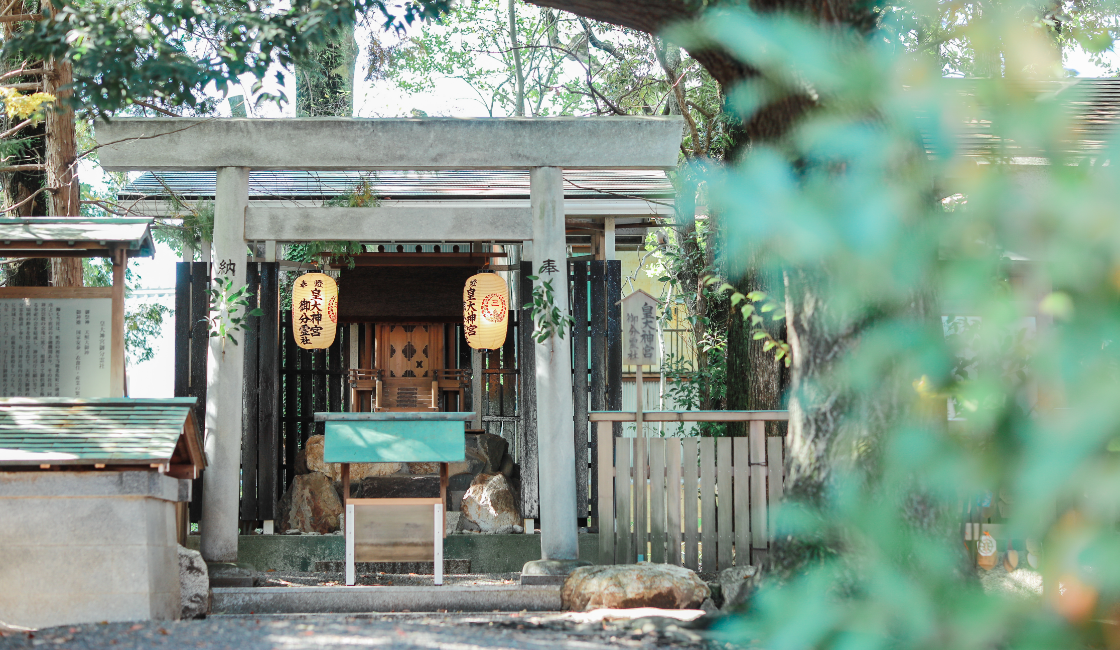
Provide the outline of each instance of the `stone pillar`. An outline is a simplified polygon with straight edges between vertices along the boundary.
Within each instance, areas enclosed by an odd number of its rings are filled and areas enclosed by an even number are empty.
[[[554,337],[535,345],[535,361],[541,544],[542,560],[574,562],[579,557],[576,523],[576,488],[570,332],[566,330],[563,337]],[[563,312],[568,313],[568,277],[562,181],[562,169],[554,167],[543,167],[530,170],[530,193],[533,224],[533,271],[540,276],[538,283],[551,280],[556,304]],[[525,296],[522,302],[530,302]]]
[[[243,417],[243,346],[216,337],[210,339],[207,366],[207,388],[205,448],[209,464],[204,473],[200,550],[206,562],[233,562],[237,561],[240,465]],[[213,248],[212,278],[224,282],[226,278],[232,278],[234,291],[246,284],[246,243],[244,237],[244,216],[248,201],[249,168],[240,167],[217,168]],[[234,335],[243,343],[244,331]]]

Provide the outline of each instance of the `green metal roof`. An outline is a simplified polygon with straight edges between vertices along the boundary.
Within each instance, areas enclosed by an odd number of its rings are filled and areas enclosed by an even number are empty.
[[[0,466],[77,465],[170,465],[179,447],[176,464],[200,468],[205,464],[201,441],[192,413],[195,397],[166,399],[142,399],[112,398],[90,399],[58,398],[0,398]]]
[[[70,256],[95,257],[108,256],[113,248],[125,248],[129,257],[145,256],[150,257],[154,255],[154,243],[150,229],[153,218],[94,218],[26,217],[0,219],[0,256],[45,257]]]

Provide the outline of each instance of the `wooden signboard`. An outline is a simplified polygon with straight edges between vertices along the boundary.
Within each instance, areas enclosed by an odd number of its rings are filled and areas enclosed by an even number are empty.
[[[118,361],[113,348],[117,343],[113,334],[114,318],[112,288],[63,289],[41,288],[12,288],[0,290],[0,397],[76,397],[89,398],[114,396],[112,389],[113,367]]]
[[[637,366],[658,364],[659,359],[657,315],[658,309],[658,301],[643,290],[639,289],[622,299],[623,339],[623,364]]]

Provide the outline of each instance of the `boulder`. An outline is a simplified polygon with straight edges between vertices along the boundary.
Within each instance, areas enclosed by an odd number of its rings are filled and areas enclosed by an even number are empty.
[[[308,438],[304,446],[306,468],[311,472],[317,472],[327,475],[333,481],[341,481],[341,463],[324,463],[324,436],[316,435]],[[387,476],[399,473],[403,468],[403,463],[351,463],[350,468],[350,477],[352,481],[358,481],[366,477]]]
[[[625,609],[644,607],[653,607],[665,609],[692,609],[700,607],[711,595],[709,587],[693,571],[679,566],[644,562],[632,565],[587,566],[576,569],[566,578],[561,591],[562,608],[566,610],[589,611],[600,608]]]
[[[412,462],[407,463],[409,473],[414,475],[439,474],[440,464],[439,462]]]
[[[471,468],[471,473],[485,473],[492,474],[500,472],[503,459],[506,455],[508,448],[508,442],[500,436],[486,433],[478,433],[476,434],[466,434],[466,448],[468,463],[472,458],[481,461],[483,465],[480,469]]]
[[[314,532],[325,534],[339,529],[340,516],[342,512],[342,503],[328,476],[318,471],[303,475],[297,475],[278,503],[276,527],[285,531],[295,529],[305,533]]]
[[[186,548],[180,545],[178,549],[181,601],[181,608],[180,619],[185,620],[205,617],[209,610],[210,600],[210,584],[207,566],[200,553]]]
[[[723,600],[722,610],[728,611],[738,608],[745,603],[751,592],[758,574],[757,566],[733,566],[720,572],[718,576],[718,582]]]
[[[461,528],[469,530],[468,523],[473,524],[483,533],[513,533],[513,527],[522,523],[517,498],[508,479],[503,474],[479,474],[472,482],[461,502]]]

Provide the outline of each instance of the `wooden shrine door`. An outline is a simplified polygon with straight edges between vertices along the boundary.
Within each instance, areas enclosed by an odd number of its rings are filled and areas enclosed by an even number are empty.
[[[444,325],[439,323],[393,323],[378,325],[377,354],[376,366],[382,370],[382,389],[383,411],[439,411],[439,391],[436,371],[443,368]]]

